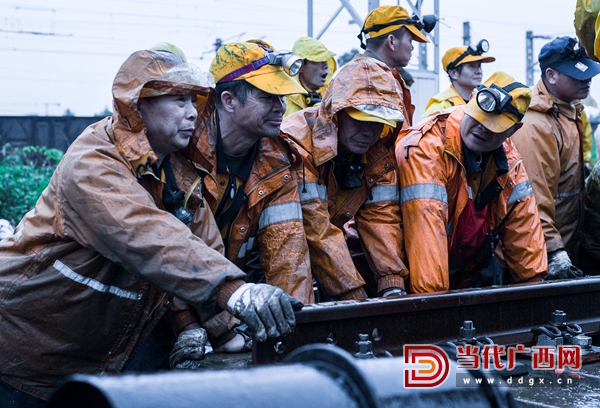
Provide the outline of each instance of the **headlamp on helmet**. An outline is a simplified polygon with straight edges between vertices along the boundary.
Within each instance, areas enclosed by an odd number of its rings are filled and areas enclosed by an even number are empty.
[[[233,71],[221,78],[217,83],[218,84],[229,82],[234,80],[253,71],[257,70],[266,65],[281,66],[288,75],[293,76],[298,74],[303,63],[303,60],[289,51],[284,50],[274,51],[260,44],[256,44],[266,51],[265,56]]]
[[[267,56],[269,60],[269,64],[283,67],[284,71],[291,76],[297,76],[302,66],[303,62],[302,58],[293,54],[292,52],[285,50],[281,50],[279,51],[267,53]]]
[[[518,87],[527,87],[524,85],[516,82],[514,83],[502,88],[494,84],[493,84],[488,88],[483,85],[481,85],[477,88],[476,99],[477,104],[481,110],[487,113],[496,113],[500,114],[506,112],[516,115],[519,121],[523,118],[523,115],[510,103],[513,99],[509,92]]]
[[[581,45],[579,41],[574,38],[570,38],[567,44],[561,52],[560,54],[568,57],[572,59],[578,59],[583,57],[587,57],[587,54],[585,50]]]
[[[457,65],[469,55],[478,56],[482,55],[484,53],[488,52],[490,47],[489,42],[485,39],[481,39],[477,44],[475,48],[468,46],[464,53],[462,53],[459,57],[449,64],[448,63],[447,71],[449,71],[456,68]]]
[[[424,15],[421,20],[415,13],[410,19],[402,19],[380,24],[373,25],[367,29],[363,26],[357,37],[361,42],[361,48],[366,50],[366,45],[364,42],[364,38],[370,38],[367,33],[376,32],[390,26],[401,25],[414,25],[418,30],[422,30],[429,33],[433,30],[438,20],[438,18],[434,15]]]

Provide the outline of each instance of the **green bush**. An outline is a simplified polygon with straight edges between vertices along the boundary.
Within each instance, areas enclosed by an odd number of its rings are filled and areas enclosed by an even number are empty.
[[[46,188],[55,169],[63,154],[61,150],[37,146],[28,146],[20,148],[13,148],[7,144],[1,149],[0,174],[0,218],[6,219],[15,226],[25,214],[34,207],[42,191]]]

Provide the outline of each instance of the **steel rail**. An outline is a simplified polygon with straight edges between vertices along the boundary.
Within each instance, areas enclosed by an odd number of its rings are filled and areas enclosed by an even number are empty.
[[[586,277],[576,280],[519,284],[486,288],[468,289],[420,295],[411,295],[390,299],[378,298],[360,302],[352,301],[330,302],[307,306],[296,314],[297,323],[295,332],[286,337],[267,341],[263,343],[253,342],[252,363],[258,365],[280,362],[290,352],[306,344],[319,343],[334,344],[350,352],[354,352],[354,346],[359,334],[368,334],[373,343],[373,353],[387,351],[396,356],[401,355],[403,344],[432,344],[456,340],[463,322],[467,320],[473,321],[478,337],[490,337],[496,344],[512,345],[520,343],[530,345],[534,342],[531,328],[548,324],[553,311],[560,310],[566,312],[568,323],[578,323],[586,335],[593,336],[600,334],[600,277]]]

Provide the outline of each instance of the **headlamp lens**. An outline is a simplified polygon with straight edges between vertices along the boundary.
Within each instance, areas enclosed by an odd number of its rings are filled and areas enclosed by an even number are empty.
[[[493,112],[497,109],[498,103],[497,96],[493,93],[491,89],[484,89],[476,93],[476,100],[479,107],[485,112],[489,113]]]
[[[269,60],[269,64],[283,67],[284,71],[290,76],[294,76],[298,74],[302,66],[303,60],[299,57],[288,51],[281,50],[276,52],[271,53],[267,53]]]
[[[479,41],[477,45],[477,49],[480,55],[483,53],[487,53],[489,50],[490,46],[488,41],[484,39],[483,39]]]
[[[290,66],[286,70],[290,76],[297,76],[303,64],[303,60],[300,57],[292,56],[297,58],[296,60],[292,62]]]

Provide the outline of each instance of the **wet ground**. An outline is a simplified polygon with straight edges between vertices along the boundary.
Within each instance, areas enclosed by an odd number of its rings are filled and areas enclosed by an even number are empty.
[[[570,407],[585,408],[600,407],[600,363],[596,362],[583,365],[580,371],[568,371],[558,374],[554,371],[531,371],[529,375],[523,376],[523,381],[519,384],[517,378],[513,378],[512,385],[509,385],[511,392],[522,408],[536,407]]]

